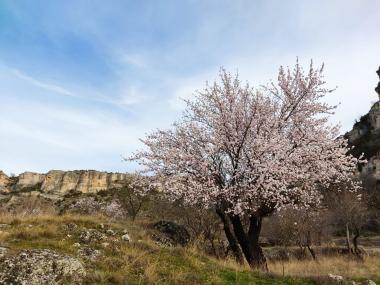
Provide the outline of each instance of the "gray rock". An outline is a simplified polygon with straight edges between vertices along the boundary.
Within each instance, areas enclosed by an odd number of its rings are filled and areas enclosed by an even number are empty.
[[[105,239],[105,235],[101,233],[94,229],[90,229],[88,230],[83,230],[80,234],[80,240],[85,243],[94,242],[98,242]]]
[[[80,238],[79,236],[80,241],[85,242],[83,243],[87,243],[90,242],[91,236],[90,232],[86,230],[84,232],[83,230],[80,234]]]
[[[68,223],[64,225],[63,224],[62,229],[65,231],[72,232],[78,229],[78,226],[74,223]]]
[[[130,242],[131,242],[131,239],[129,235],[127,234],[123,234],[125,235],[121,235],[123,236],[121,237],[123,241]]]
[[[62,255],[50,250],[46,250],[28,250],[22,251],[13,256],[2,257],[0,264],[0,284],[11,285],[49,285],[72,284],[81,284],[86,274],[84,267],[78,259],[66,255]]]
[[[333,283],[331,284],[343,284],[344,282],[344,278],[342,276],[329,273],[327,277],[328,277],[329,281]]]
[[[157,245],[167,247],[171,247],[175,245],[171,239],[167,237],[160,235],[156,234],[152,234],[152,238]]]
[[[361,285],[375,285],[377,284],[373,281],[371,280],[367,280],[363,282],[362,281]]]
[[[8,249],[4,247],[0,247],[0,258],[4,257],[8,252]]]
[[[87,259],[94,260],[101,255],[101,252],[99,250],[91,248],[86,246],[86,247],[79,248],[77,252],[79,256],[80,256]]]
[[[114,236],[115,234],[115,233],[112,229],[108,229],[106,232],[106,234],[110,236]]]

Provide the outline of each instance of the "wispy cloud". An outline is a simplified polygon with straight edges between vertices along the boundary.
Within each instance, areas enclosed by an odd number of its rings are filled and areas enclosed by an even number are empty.
[[[75,97],[74,93],[61,86],[51,83],[41,81],[30,76],[16,69],[11,69],[11,72],[16,76],[21,79],[26,81],[31,84],[42,89],[56,93],[61,95]]]
[[[293,65],[297,55],[306,66],[312,58],[318,63],[326,62],[326,80],[331,87],[339,87],[332,97],[333,103],[342,102],[333,121],[341,121],[345,132],[357,117],[365,113],[376,96],[372,90],[378,79],[373,71],[380,65],[378,22],[377,12],[380,8],[380,1],[360,0],[261,1],[257,0],[164,1],[159,3],[155,1],[74,1],[72,5],[36,0],[30,3],[4,0],[4,10],[7,15],[0,20],[0,100],[1,104],[0,127],[4,140],[0,141],[0,169],[16,172],[28,170],[45,170],[49,168],[77,168],[118,170],[122,171],[129,167],[120,162],[120,155],[127,155],[140,145],[137,139],[155,128],[166,128],[177,118],[184,106],[183,99],[191,99],[195,90],[204,88],[205,80],[214,81],[221,65],[231,72],[238,70],[241,78],[257,86],[276,78],[278,65]]]

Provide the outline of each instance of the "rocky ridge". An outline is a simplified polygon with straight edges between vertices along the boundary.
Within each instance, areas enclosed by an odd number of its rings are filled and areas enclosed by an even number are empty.
[[[25,172],[17,176],[7,176],[4,172],[0,171],[0,192],[7,193],[29,191],[40,191],[44,193],[64,194],[72,191],[84,193],[96,193],[100,191],[105,190],[120,188],[127,184],[130,178],[130,174],[120,173],[115,173],[103,172],[92,170],[82,170],[68,171],[52,170],[45,174],[30,172]]]

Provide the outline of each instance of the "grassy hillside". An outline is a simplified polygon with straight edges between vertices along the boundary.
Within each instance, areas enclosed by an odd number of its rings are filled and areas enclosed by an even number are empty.
[[[61,216],[40,216],[20,217],[4,216],[0,218],[1,227],[0,236],[0,245],[7,247],[12,252],[23,249],[51,249],[61,253],[78,256],[87,269],[86,284],[255,284],[259,285],[282,284],[321,284],[315,277],[280,277],[282,270],[285,266],[286,274],[305,275],[306,270],[297,273],[294,267],[302,268],[301,264],[289,263],[285,265],[277,263],[270,264],[270,268],[278,274],[267,275],[251,272],[248,268],[239,266],[231,261],[221,261],[204,256],[191,247],[184,248],[176,247],[163,247],[151,241],[149,229],[143,224],[135,224],[127,222],[110,222],[101,217],[87,216],[65,215]],[[83,231],[93,228],[95,233],[111,233],[110,235],[104,234],[100,240],[92,239],[84,242]],[[121,236],[126,228],[133,241],[127,242],[122,240]],[[368,271],[361,277],[359,271],[358,278],[368,276]],[[314,264],[313,270],[317,270],[318,266]],[[313,267],[309,263],[309,270]]]
[[[0,234],[0,241],[2,246],[8,247],[10,251],[16,251],[22,249],[49,249],[74,256],[78,255],[78,247],[76,243],[80,243],[84,246],[80,236],[81,229],[98,229],[102,225],[115,231],[115,236],[111,236],[101,241],[91,241],[85,244],[92,249],[99,250],[101,255],[92,259],[84,257],[81,258],[87,270],[86,284],[269,284],[315,284],[314,282],[301,278],[276,278],[252,273],[245,269],[240,269],[232,264],[224,264],[196,253],[190,249],[178,248],[165,248],[155,244],[148,238],[144,229],[136,225],[121,223],[109,223],[101,218],[89,216],[36,216],[27,218],[1,217],[0,221],[3,225]],[[120,239],[120,233],[127,227],[133,242],[125,242]],[[79,227],[71,231],[66,229],[68,224],[75,224]]]

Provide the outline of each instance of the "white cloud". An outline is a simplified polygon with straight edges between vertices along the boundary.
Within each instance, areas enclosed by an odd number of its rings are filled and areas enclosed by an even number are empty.
[[[28,105],[8,107],[2,113],[0,120],[0,133],[6,134],[7,140],[0,140],[0,149],[1,155],[0,168],[8,172],[18,172],[27,170],[44,171],[51,169],[89,169],[118,170],[130,167],[121,159],[121,155],[129,155],[140,146],[138,138],[144,135],[144,130],[138,125],[110,113],[96,110],[87,110],[49,105],[36,104],[28,102]],[[24,116],[14,116],[20,113]]]
[[[35,86],[43,89],[49,91],[62,95],[69,96],[74,96],[76,95],[72,92],[66,89],[65,88],[55,84],[43,82],[36,79],[16,69],[11,69],[11,72],[16,76],[21,79],[26,81],[31,84]]]

